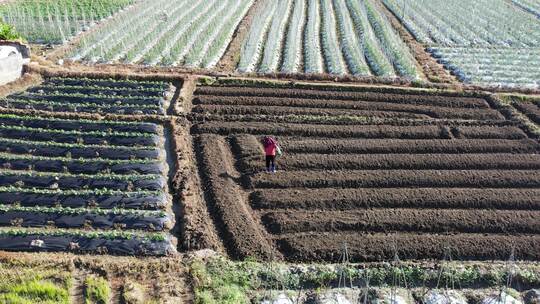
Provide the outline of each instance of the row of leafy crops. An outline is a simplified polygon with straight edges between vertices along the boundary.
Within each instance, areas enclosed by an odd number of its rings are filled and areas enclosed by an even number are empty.
[[[93,33],[83,38],[80,43],[70,55],[71,59],[94,63],[99,62],[111,63],[109,62],[136,63],[147,65],[155,65],[199,67],[210,68],[216,65],[225,52],[237,26],[245,15],[252,4],[254,0],[226,0],[222,1],[214,0],[210,1],[200,0],[193,1],[181,0],[168,1],[164,0],[140,2],[133,9],[123,12]]]
[[[173,249],[167,232],[172,226],[172,218],[169,212],[166,174],[167,168],[163,146],[164,128],[156,123],[54,118],[47,118],[26,114],[0,114],[0,250],[64,251],[137,255],[166,255]],[[156,103],[161,100],[168,85],[164,83],[144,81],[125,81],[101,79],[51,78],[40,85],[31,88],[24,93],[11,95],[7,99],[29,102],[37,100],[50,103],[54,100],[60,104],[79,103],[79,99],[103,105],[114,103],[114,99],[137,106]]]
[[[160,115],[165,113],[166,106],[165,92],[168,88],[167,83],[105,79],[81,79],[59,78],[50,78],[41,85],[30,88],[24,92],[16,93],[0,99],[0,107],[58,112],[85,112],[90,113],[113,114]]]
[[[384,0],[384,4],[398,17],[417,40],[425,44],[436,59],[455,74],[462,81],[475,84],[504,87],[523,87],[538,88],[538,78],[540,67],[536,64],[540,45],[540,23],[538,19],[540,6],[537,1],[521,0],[506,1],[502,0],[482,0],[478,1],[442,0],[429,1],[417,0],[410,1]]]
[[[274,72],[293,73],[326,73],[338,75],[351,74],[359,76],[367,76],[371,75],[388,77],[399,76],[411,78],[418,77],[414,59],[406,46],[374,1],[370,0],[355,1],[351,0],[278,0],[269,1],[260,7],[242,48],[238,68],[239,72],[253,72],[270,73]]]
[[[135,2],[135,0],[57,0],[53,1],[47,0],[16,0],[0,6],[0,15],[3,21],[14,26],[21,35],[31,42],[38,43],[43,43],[60,44],[65,42],[75,35],[87,29],[99,21],[112,15],[116,12]]]

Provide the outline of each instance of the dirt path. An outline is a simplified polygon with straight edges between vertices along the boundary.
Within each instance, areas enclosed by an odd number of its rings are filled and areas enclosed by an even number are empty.
[[[206,134],[196,137],[196,143],[203,184],[207,190],[206,200],[213,215],[214,220],[220,231],[229,252],[233,258],[243,259],[249,256],[253,256],[269,258],[278,256],[278,254],[268,242],[259,224],[254,220],[253,215],[246,199],[246,193],[241,187],[241,176],[234,166],[234,160],[228,144],[222,136]]]
[[[115,277],[110,281],[111,287],[111,292],[110,303],[114,304],[118,304],[123,303],[122,300],[122,290],[125,282],[119,277]]]
[[[252,24],[255,14],[263,4],[266,0],[256,0],[248,11],[246,15],[237,28],[233,37],[228,47],[226,52],[220,60],[216,66],[216,70],[223,72],[233,72],[236,68],[237,63],[239,62],[241,49],[243,42],[248,34]]]
[[[177,173],[172,180],[175,194],[174,201],[178,203],[179,224],[177,228],[182,242],[178,244],[180,249],[185,250],[197,250],[207,248],[223,253],[225,252],[224,246],[219,237],[216,228],[213,223],[205,198],[196,162],[193,145],[189,132],[189,124],[180,121],[173,124],[172,128],[175,139],[172,144],[176,154]]]
[[[84,282],[88,273],[88,272],[84,270],[77,267],[75,267],[73,273],[73,284],[71,289],[70,290],[69,295],[70,299],[70,303],[84,303]]]

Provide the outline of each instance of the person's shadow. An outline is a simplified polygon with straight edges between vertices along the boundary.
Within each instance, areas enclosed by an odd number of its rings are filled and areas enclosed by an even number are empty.
[[[240,184],[242,184],[242,177],[235,177],[231,175],[228,172],[224,172],[218,175],[219,177],[232,179],[235,183]]]

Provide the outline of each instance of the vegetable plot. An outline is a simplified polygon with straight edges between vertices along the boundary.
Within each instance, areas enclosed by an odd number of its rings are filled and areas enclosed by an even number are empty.
[[[496,46],[531,47],[540,46],[540,24],[534,16],[512,6],[509,2],[502,0],[484,0],[474,1],[446,0],[424,1],[420,0],[406,1],[406,5],[402,5],[402,1],[394,0],[384,0],[384,2],[393,13],[401,19],[412,34],[421,42],[429,45],[464,46]]]
[[[358,76],[375,76],[416,78],[417,73],[414,59],[405,44],[392,28],[389,22],[372,0],[355,1],[349,0],[317,0],[313,1],[297,0],[271,0],[256,13],[255,19],[260,21],[253,23],[243,45],[237,71],[268,73],[276,72],[291,73],[326,73],[338,75],[352,74]]]
[[[194,1],[180,0],[159,0],[157,1],[141,1],[128,11],[123,12],[91,34],[84,37],[70,55],[69,59],[91,63],[100,62],[117,62],[150,65],[181,66],[211,68],[216,65],[225,52],[237,26],[245,15],[252,4],[254,0],[226,0],[222,1],[214,0],[210,1],[198,0]]]
[[[540,48],[490,48],[444,47],[434,47],[428,49],[435,58],[462,81],[468,83],[473,83],[488,86],[497,86],[509,88],[540,88],[540,52]]]
[[[86,79],[50,78],[41,85],[29,88],[27,91],[10,95],[5,98],[0,99],[0,107],[20,109],[26,109],[56,112],[82,112],[108,114],[163,115],[168,105],[165,96],[165,92],[168,88],[168,84],[159,82],[152,82],[105,79]],[[32,130],[36,134],[46,132],[42,130]],[[16,132],[16,128],[12,127],[11,131]]]
[[[29,41],[35,43],[40,43],[61,44],[67,41],[73,36],[88,29],[98,22],[131,4],[135,3],[135,0],[57,0],[53,1],[35,0],[17,0],[0,6],[0,15],[3,21],[14,26],[21,35]]]
[[[445,1],[441,0],[431,1],[416,0],[412,1],[384,0],[384,4],[398,17],[413,36],[428,47],[428,51],[442,64],[463,82],[489,86],[516,88],[539,88],[540,67],[538,61],[540,42],[539,3],[534,1],[522,0],[507,1],[501,0],[462,1],[456,0]]]
[[[238,258],[253,256],[269,260],[277,257],[296,262],[339,262],[345,242],[352,262],[387,261],[396,258],[413,260],[440,259],[449,251],[454,260],[505,260],[513,251],[517,260],[539,260],[540,251],[540,146],[536,137],[519,120],[505,117],[508,109],[479,94],[371,87],[313,86],[306,84],[279,84],[272,88],[254,85],[199,86],[194,93],[192,133],[206,191],[216,225],[220,228],[228,251]],[[269,134],[276,137],[284,153],[277,161],[277,173],[266,173],[261,138]],[[512,105],[531,121],[538,121],[540,110],[534,100]]]
[[[147,255],[166,255],[172,248],[165,232],[172,226],[171,216],[166,212],[168,197],[165,173],[167,168],[163,161],[165,156],[162,147],[163,128],[152,123],[76,120],[0,114],[0,225],[7,228],[0,228],[0,250],[35,250]],[[159,84],[141,83],[130,87],[132,91],[153,92],[160,95]],[[41,93],[54,90],[55,86],[34,88]],[[70,82],[52,78],[51,83],[60,82],[65,85]],[[79,84],[92,81],[83,79]],[[47,226],[47,230],[34,229]],[[112,85],[106,91],[114,90]]]

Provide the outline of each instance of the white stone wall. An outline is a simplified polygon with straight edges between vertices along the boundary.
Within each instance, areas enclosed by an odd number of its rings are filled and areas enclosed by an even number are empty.
[[[23,65],[29,62],[28,53],[22,53],[21,50],[22,46],[5,44],[6,45],[0,45],[0,86],[5,84],[16,80],[22,76]]]
[[[2,85],[13,81],[19,78],[22,74],[23,60],[21,53],[13,46],[0,46],[0,85]]]

